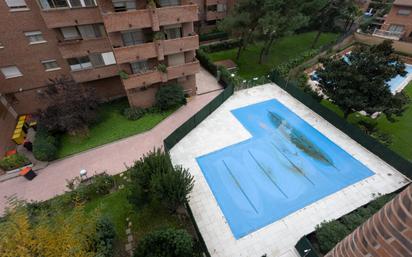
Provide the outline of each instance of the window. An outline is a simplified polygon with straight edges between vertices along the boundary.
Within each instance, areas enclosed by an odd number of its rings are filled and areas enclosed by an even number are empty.
[[[6,3],[8,7],[12,10],[20,10],[22,9],[27,10],[27,5],[25,1],[26,0],[5,0]]]
[[[72,71],[87,69],[92,67],[92,65],[88,56],[84,56],[82,57],[71,58],[67,59],[67,60]]]
[[[66,0],[40,0],[40,4],[43,10],[44,9],[62,8],[66,8],[69,7],[69,6]]]
[[[84,25],[78,26],[78,31],[79,29],[82,38],[85,39],[99,38],[105,35],[104,26],[101,24],[92,24],[90,25]]]
[[[409,16],[411,14],[411,10],[409,9],[399,9],[397,13],[398,15],[405,16]]]
[[[217,12],[225,12],[226,10],[226,5],[224,4],[217,4]]]
[[[131,10],[135,10],[136,8],[136,1],[113,0],[112,0],[113,4],[113,5],[115,12],[121,12]]]
[[[166,6],[173,6],[180,5],[180,0],[159,0],[159,5],[163,7]]]
[[[123,43],[126,46],[141,44],[146,42],[146,38],[144,32],[141,30],[135,30],[133,31],[121,32]]]
[[[58,65],[57,61],[53,59],[51,60],[46,60],[41,62],[47,72],[48,71],[58,70],[61,68]]]
[[[130,63],[132,72],[134,74],[138,74],[143,73],[149,70],[149,68],[147,60],[143,60],[145,61],[141,61]]]
[[[93,67],[98,67],[105,66],[104,60],[103,59],[102,54],[98,53],[93,53],[89,55],[90,60]]]
[[[24,33],[25,35],[28,39],[30,44],[35,44],[42,43],[46,42],[43,37],[41,31],[31,31],[33,32],[28,32]]]
[[[96,4],[95,0],[39,0],[41,5],[42,9],[46,9],[63,8],[74,8],[89,7],[96,6]]]
[[[181,38],[181,25],[180,24],[178,25],[165,26],[164,28],[164,32],[166,36],[166,39],[170,39]]]
[[[404,26],[402,25],[390,25],[389,27],[389,31],[392,32],[396,32],[400,33],[404,31]]]
[[[102,53],[102,57],[104,61],[105,65],[109,65],[114,64],[116,63],[115,58],[113,52],[104,52],[106,53]]]
[[[4,67],[0,69],[6,79],[18,77],[22,76],[22,74],[19,69],[15,66],[7,66],[9,67]]]
[[[60,28],[60,30],[64,38],[64,40],[70,40],[79,39],[81,38],[79,32],[76,27],[72,26],[74,27],[68,27]]]

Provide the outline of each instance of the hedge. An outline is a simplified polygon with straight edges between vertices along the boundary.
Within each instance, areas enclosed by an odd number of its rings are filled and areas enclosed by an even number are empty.
[[[214,32],[213,32],[202,34],[199,35],[199,41],[206,41],[218,39],[222,40],[227,39],[228,39],[229,36],[228,33],[221,31],[216,31]]]

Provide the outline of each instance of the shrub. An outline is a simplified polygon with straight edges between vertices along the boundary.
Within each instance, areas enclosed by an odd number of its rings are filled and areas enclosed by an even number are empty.
[[[227,41],[220,42],[218,43],[210,44],[205,46],[201,46],[201,50],[208,53],[222,51],[231,49],[239,47],[240,41],[241,40],[229,40]]]
[[[175,84],[171,84],[169,85],[163,86],[157,91],[156,96],[156,105],[163,111],[178,107],[182,105],[186,104],[186,100],[183,88],[179,85]]]
[[[194,178],[190,174],[187,169],[183,169],[181,166],[177,166],[173,169],[165,173],[160,173],[156,174],[152,177],[151,186],[151,190],[154,196],[154,198],[158,200],[167,208],[173,213],[181,206],[186,202],[189,194],[192,191],[194,183]]]
[[[204,68],[209,71],[212,75],[216,76],[217,74],[217,67],[212,61],[208,55],[201,49],[198,49],[196,52],[196,56],[199,61]]]
[[[135,250],[134,257],[193,257],[193,241],[191,237],[185,230],[168,228],[169,229],[164,229],[155,231],[147,235],[140,240],[136,249]]]
[[[67,201],[68,203],[81,202],[90,200],[99,196],[105,195],[110,193],[110,191],[114,186],[114,178],[106,173],[102,173],[91,177],[89,183],[81,183],[76,186],[74,182],[79,180],[78,177],[73,180],[69,181],[67,186],[71,191],[67,192],[66,199],[63,199],[63,201]]]
[[[144,116],[144,115],[146,112],[146,110],[142,108],[138,107],[128,107],[130,108],[126,108],[123,113],[125,117],[129,120],[135,120],[139,119]]]
[[[279,65],[275,67],[274,68],[272,72],[276,72],[284,78],[288,76],[290,70],[296,67],[304,62],[308,59],[315,56],[320,51],[317,49],[312,49],[304,52],[299,56]]]
[[[96,257],[110,257],[114,255],[114,251],[113,247],[114,241],[116,234],[113,223],[106,217],[104,216],[97,220],[96,227],[96,233],[94,239],[94,243],[96,250],[95,250],[97,254]]]
[[[0,161],[0,168],[1,168],[6,171],[11,170],[13,170],[24,166],[30,164],[30,161],[24,156],[20,154],[17,153],[6,157],[5,157],[1,160]]]
[[[325,253],[330,251],[335,245],[346,237],[350,232],[345,225],[340,222],[336,220],[331,221],[327,222],[322,222],[321,224],[316,227],[316,235],[318,239],[319,243],[320,250]]]
[[[57,141],[51,134],[50,135],[46,129],[39,126],[33,144],[33,152],[34,156],[37,160],[44,161],[51,161],[55,159],[56,159],[57,153]]]
[[[217,39],[222,39],[220,40],[226,39],[228,38],[228,34],[227,32],[219,31],[215,31],[213,32],[202,34],[199,35],[199,41],[205,41]]]
[[[159,149],[152,151],[142,157],[137,161],[134,164],[128,171],[130,172],[131,184],[129,188],[129,194],[128,198],[129,202],[139,208],[149,202],[150,198],[150,190],[152,178],[157,174],[167,173],[172,168],[172,164],[169,156],[163,152]]]

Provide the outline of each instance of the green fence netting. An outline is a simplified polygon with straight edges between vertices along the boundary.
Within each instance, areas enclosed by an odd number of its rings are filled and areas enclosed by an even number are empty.
[[[301,257],[320,257],[322,256],[318,255],[314,248],[306,236],[304,236],[299,240],[295,246],[296,250],[297,250]]]

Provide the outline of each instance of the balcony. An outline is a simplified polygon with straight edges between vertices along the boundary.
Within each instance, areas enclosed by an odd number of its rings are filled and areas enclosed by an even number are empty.
[[[375,29],[374,33],[373,31],[373,36],[379,37],[383,38],[388,39],[399,41],[403,36],[405,32],[404,31],[400,32],[389,31],[385,30]]]
[[[95,7],[86,7],[82,8],[74,8],[72,9],[68,8],[64,8],[49,10],[42,10],[41,14],[48,28],[55,28],[71,26],[86,24],[101,23],[102,19],[99,8]]]
[[[205,0],[205,2],[206,6],[210,6],[220,4],[227,4],[227,0]]]
[[[206,14],[206,20],[208,21],[217,20],[224,19],[222,18],[226,17],[226,12],[209,11],[207,11]]]
[[[108,65],[110,66],[105,66],[96,68],[80,70],[76,71],[72,71],[71,74],[74,80],[79,83],[83,82],[92,81],[105,78],[116,76],[118,75],[118,69],[117,65]]]
[[[197,5],[186,5],[182,6],[174,6],[151,9],[144,9],[125,12],[111,13],[103,14],[103,18],[107,33],[112,32],[130,30],[132,29],[151,28],[155,31],[159,31],[159,26],[169,25],[178,23],[191,22],[198,20]]]
[[[173,66],[167,68],[167,73],[163,73],[159,71],[155,70],[150,71],[142,74],[135,74],[129,75],[129,79],[124,79],[123,82],[125,89],[128,90],[145,86],[161,82],[166,82],[170,80],[185,76],[190,75],[196,74],[200,70],[200,66],[198,61],[194,61],[194,62],[182,64],[181,65]]]
[[[133,62],[137,60],[143,60],[156,57],[160,60],[163,60],[165,55],[175,54],[176,53],[190,51],[195,50],[199,48],[199,43],[197,35],[174,39],[164,40],[125,47],[115,48],[114,51],[117,63],[128,63]]]
[[[65,41],[58,43],[58,47],[64,59],[80,56],[85,56],[92,52],[107,52],[112,51],[111,45],[107,37],[103,37],[103,38],[83,40]]]

